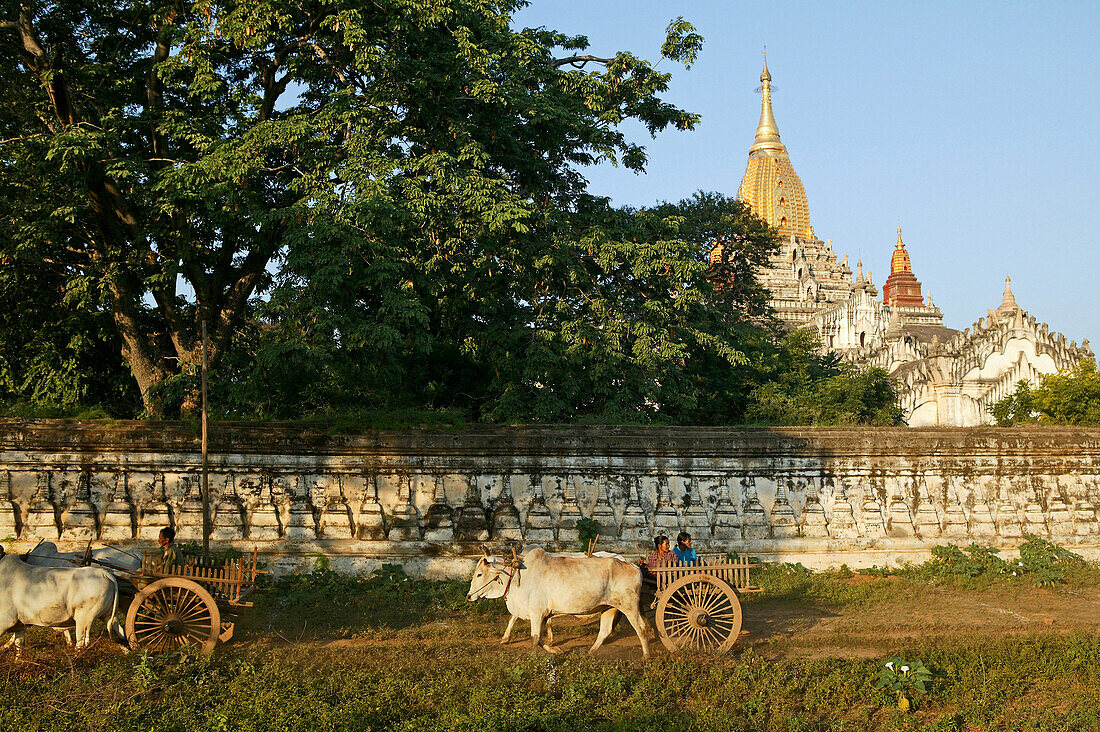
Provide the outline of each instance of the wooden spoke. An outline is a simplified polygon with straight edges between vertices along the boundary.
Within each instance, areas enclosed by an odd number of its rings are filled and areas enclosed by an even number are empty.
[[[707,598],[703,601],[703,609],[709,613],[714,613],[724,606],[728,606],[728,602],[726,597],[723,593],[713,592],[708,594]]]
[[[210,618],[210,613],[204,604],[193,608],[188,611],[179,613],[179,617],[184,620],[187,621],[194,619]]]
[[[180,615],[184,617],[189,617],[194,610],[206,608],[200,597],[196,595],[188,594],[185,599],[185,602],[181,603],[179,610]]]
[[[662,642],[671,652],[684,648],[724,654],[735,643],[740,632],[742,620],[740,604],[735,592],[727,583],[715,576],[699,572],[681,576],[661,593],[658,601],[655,620]]]
[[[179,577],[165,577],[149,584],[136,595],[127,612],[126,631],[131,645],[156,652],[178,650],[186,645],[197,645],[204,654],[212,652],[221,631],[221,616],[215,600],[205,588],[190,579]]]

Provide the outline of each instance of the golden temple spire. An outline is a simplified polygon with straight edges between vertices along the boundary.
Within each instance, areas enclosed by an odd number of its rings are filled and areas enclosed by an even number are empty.
[[[761,83],[762,101],[761,115],[756,132],[754,143],[750,149],[750,156],[757,152],[762,151],[774,154],[786,155],[786,149],[780,139],[778,128],[773,115],[771,100],[771,76],[767,66],[765,46],[765,56],[763,68],[760,78]]]
[[[778,129],[772,113],[771,98],[771,76],[765,59],[761,77],[763,95],[760,118],[737,197],[752,209],[754,213],[776,229],[780,236],[808,239],[816,238],[809,220],[807,197],[801,181],[791,165],[787,150],[780,140]]]
[[[898,237],[895,249],[891,261],[891,274],[899,272],[911,272],[911,267],[910,257],[905,249],[905,247],[902,237],[900,224],[897,230]]]

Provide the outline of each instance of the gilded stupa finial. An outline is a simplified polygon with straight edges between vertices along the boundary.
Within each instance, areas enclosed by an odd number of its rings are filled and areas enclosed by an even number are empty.
[[[894,252],[891,259],[891,274],[911,271],[911,265],[910,258],[903,242],[900,223],[897,229],[898,237]]]
[[[778,128],[773,115],[771,100],[771,75],[767,67],[766,52],[765,46],[763,68],[760,78],[761,82],[762,104],[761,113],[753,144],[749,152],[750,156],[758,152],[763,152],[774,155],[786,155],[786,149],[780,139]]]

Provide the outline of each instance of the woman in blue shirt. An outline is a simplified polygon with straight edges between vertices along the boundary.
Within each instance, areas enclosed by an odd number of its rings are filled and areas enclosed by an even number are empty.
[[[680,532],[677,537],[677,544],[673,551],[681,563],[692,563],[696,562],[698,558],[695,550],[691,546],[691,536],[686,532]]]

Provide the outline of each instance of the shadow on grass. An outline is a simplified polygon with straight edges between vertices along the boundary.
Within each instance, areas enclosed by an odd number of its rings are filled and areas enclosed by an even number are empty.
[[[253,640],[263,636],[274,636],[290,641],[341,639],[381,630],[396,631],[441,620],[465,620],[479,622],[504,615],[503,602],[489,601],[470,603],[466,600],[467,584],[462,582],[424,580],[409,578],[399,568],[388,565],[368,577],[348,576],[325,570],[275,579],[255,596],[255,607],[240,614],[238,629]]]

